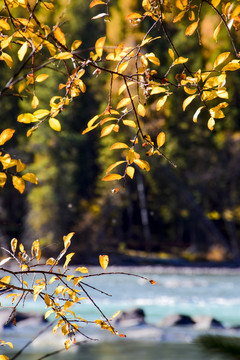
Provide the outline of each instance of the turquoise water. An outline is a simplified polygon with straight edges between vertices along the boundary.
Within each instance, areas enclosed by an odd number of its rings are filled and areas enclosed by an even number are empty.
[[[139,307],[145,310],[146,321],[151,324],[157,325],[165,316],[173,314],[184,314],[193,316],[200,315],[210,315],[223,322],[226,327],[240,324],[240,270],[189,269],[183,269],[155,267],[139,267],[137,268],[109,268],[108,272],[122,272],[140,274],[158,282],[155,286],[144,280],[127,275],[106,275],[89,278],[86,282],[112,296],[108,296],[90,288],[86,287],[89,294],[107,317],[111,317],[116,311]],[[138,328],[134,329],[134,337],[131,336],[127,339],[121,339],[116,341],[116,337],[106,335],[105,331],[96,329],[88,331],[86,326],[86,333],[101,341],[75,347],[67,353],[68,360],[136,360],[145,360],[146,358],[168,360],[198,360],[202,359],[219,360],[222,356],[206,353],[194,343],[194,331],[196,336],[200,334],[196,330],[179,328],[174,330],[170,329],[161,338],[151,338],[150,333],[142,332]],[[21,359],[34,360],[41,358],[41,354],[53,351],[62,347],[64,342],[56,336],[53,341],[47,334],[41,342],[38,338]],[[18,348],[36,333],[39,329],[30,328],[23,330],[19,329],[14,333],[10,331],[0,334],[0,338],[12,341]],[[78,315],[89,320],[102,317],[98,310],[88,301],[84,301],[73,309]],[[46,312],[45,308],[40,306],[40,302],[26,300],[23,311]],[[66,353],[56,355],[50,359],[66,359]],[[232,335],[231,330],[224,330],[223,334]],[[96,273],[100,269],[92,268],[89,273]]]

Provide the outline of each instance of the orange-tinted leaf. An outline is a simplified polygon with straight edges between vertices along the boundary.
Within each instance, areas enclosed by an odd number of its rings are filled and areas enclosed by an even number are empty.
[[[35,174],[31,173],[27,173],[23,175],[22,178],[26,181],[28,181],[35,184],[38,184],[38,179]]]
[[[48,74],[41,74],[37,76],[35,80],[37,82],[42,82],[46,80],[49,76]]]
[[[26,54],[28,47],[28,43],[27,41],[23,43],[23,44],[18,51],[18,57],[21,62]]]
[[[197,95],[192,95],[188,97],[183,101],[183,111],[185,111],[187,107],[194,99]]]
[[[103,128],[101,132],[101,137],[103,137],[109,135],[112,131],[115,125],[116,124],[113,124],[109,125]]]
[[[25,182],[22,178],[15,176],[12,177],[12,181],[14,188],[15,188],[22,194],[24,192],[25,188]]]
[[[106,171],[107,174],[113,170],[114,168],[123,163],[125,163],[125,161],[121,160],[122,161],[118,161],[111,165],[110,165]]]
[[[82,41],[80,40],[76,40],[72,43],[71,47],[71,51],[73,51],[77,49],[82,43]]]
[[[7,176],[6,173],[2,172],[0,172],[0,187],[4,187],[7,180]]]
[[[67,255],[66,254],[66,259],[64,264],[63,266],[64,270],[68,265],[71,260],[71,259],[75,253],[71,253]]]
[[[35,256],[38,262],[41,258],[41,250],[39,242],[39,240],[35,240],[32,245],[31,252],[32,256]]]
[[[146,169],[144,170],[148,171],[150,170],[150,166],[148,162],[144,160],[139,159],[135,159],[134,162],[136,164],[142,169]]]
[[[142,17],[142,15],[138,13],[133,12],[135,13],[130,13],[126,18],[126,20],[135,20]]]
[[[198,26],[198,21],[194,22],[188,26],[185,32],[186,37],[187,36],[190,36],[194,33]]]
[[[175,65],[186,63],[188,60],[188,58],[180,57],[179,57],[172,63]]]
[[[90,5],[90,9],[91,8],[97,5],[105,4],[105,2],[101,0],[94,0],[90,3],[89,7]]]
[[[101,266],[105,271],[106,269],[107,268],[109,263],[109,259],[108,255],[99,255],[99,262]]]
[[[71,239],[75,233],[76,232],[72,232],[70,233],[68,235],[64,236],[63,235],[64,247],[66,249],[70,246],[71,242]]]
[[[66,41],[65,36],[61,29],[58,26],[54,31],[54,35],[57,40],[63,45],[66,46]]]
[[[158,283],[154,280],[149,280],[149,282],[153,285],[157,284]]]
[[[126,126],[127,126],[131,127],[136,128],[136,123],[132,120],[123,120],[123,124]]]
[[[111,181],[118,180],[122,179],[122,176],[118,174],[110,174],[106,175],[103,179],[102,177],[102,181]]]
[[[17,119],[18,122],[25,123],[30,123],[34,121],[35,120],[33,115],[30,113],[26,113],[19,115]]]
[[[131,103],[131,99],[129,97],[125,97],[127,98],[122,98],[124,99],[120,100],[117,106],[117,109],[124,107]]]
[[[1,134],[0,135],[0,146],[5,144],[7,141],[11,139],[15,131],[16,130],[12,129],[8,128],[8,129],[3,130]]]
[[[141,104],[139,102],[137,110],[139,115],[143,117],[145,117],[146,113],[145,107]]]
[[[162,108],[166,101],[168,96],[166,95],[164,96],[159,100],[157,102],[156,107],[157,112],[158,111]]]
[[[69,52],[63,52],[61,53],[60,53],[54,56],[55,59],[62,60],[66,60],[71,58],[74,56]]]
[[[127,144],[119,142],[115,143],[110,147],[110,150],[117,149],[129,148],[129,146]]]
[[[36,95],[33,96],[32,105],[33,109],[36,109],[39,104],[39,100]]]

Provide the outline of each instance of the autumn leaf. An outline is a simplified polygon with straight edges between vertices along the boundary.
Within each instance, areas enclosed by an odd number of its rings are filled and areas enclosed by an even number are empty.
[[[125,163],[125,161],[121,160],[122,161],[118,161],[111,165],[110,165],[106,171],[107,174],[110,172],[116,167],[121,164]]]
[[[103,48],[105,43],[106,37],[102,37],[98,39],[95,44],[95,51],[98,57],[101,58],[103,52]]]
[[[7,176],[6,173],[2,172],[0,172],[0,187],[4,188],[2,187],[4,187],[7,180]]]
[[[41,74],[37,76],[35,80],[37,82],[42,82],[46,80],[49,76],[48,74]]]
[[[55,59],[60,60],[65,60],[69,59],[73,57],[73,56],[74,55],[69,52],[62,52],[58,54],[53,56]]]
[[[18,55],[19,61],[22,61],[26,54],[28,47],[28,43],[27,41],[23,43],[23,44],[18,51]]]
[[[183,111],[185,111],[188,105],[195,99],[197,95],[192,95],[188,97],[183,101]]]
[[[141,104],[139,102],[137,110],[139,115],[143,117],[145,117],[146,113],[145,107]]]
[[[11,56],[9,54],[2,52],[2,54],[0,56],[0,60],[6,61],[5,62],[9,68],[12,68],[13,64],[13,60]]]
[[[0,135],[0,146],[5,144],[7,141],[11,139],[15,131],[16,130],[12,129],[8,128],[8,129],[3,130],[1,134]]]
[[[38,184],[38,179],[35,174],[31,173],[27,173],[23,175],[22,178],[23,180],[28,181],[34,184]]]
[[[71,47],[71,51],[73,51],[77,49],[79,47],[81,47],[79,46],[83,43],[82,42],[81,40],[76,40],[72,43]]]
[[[158,147],[160,147],[164,145],[165,141],[165,134],[164,132],[160,132],[157,137],[157,143]]]
[[[168,96],[166,95],[164,96],[159,100],[157,102],[156,107],[157,112],[158,111],[162,108],[166,101]]]
[[[101,0],[94,0],[90,3],[89,7],[90,5],[90,9],[91,8],[97,5],[105,4],[105,2]]]
[[[72,258],[75,253],[73,253],[75,252],[71,253],[67,255],[66,254],[66,259],[64,265],[63,266],[64,270],[68,265]]]
[[[109,259],[108,255],[99,255],[99,262],[101,266],[105,271],[106,269],[107,268],[109,263]]]
[[[106,176],[102,178],[102,181],[111,181],[118,180],[122,179],[122,176],[118,174],[110,174],[106,175]]]
[[[198,26],[198,21],[194,22],[188,26],[185,32],[186,37],[187,36],[190,36],[194,33]]]
[[[76,232],[72,232],[70,233],[68,235],[64,236],[63,235],[64,247],[66,249],[70,246],[71,242],[71,239],[75,233]]]
[[[130,166],[128,166],[126,170],[126,174],[132,179],[133,179],[135,171],[134,167]]]
[[[55,131],[60,132],[61,130],[61,126],[60,122],[56,119],[54,118],[50,118],[49,121],[49,126]]]
[[[14,188],[15,188],[22,194],[24,192],[25,188],[25,182],[21,177],[13,176],[12,177],[12,181]]]

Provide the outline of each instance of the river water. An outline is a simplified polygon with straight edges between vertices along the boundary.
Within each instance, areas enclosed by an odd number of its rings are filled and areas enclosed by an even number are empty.
[[[194,338],[206,331],[193,328],[179,328],[159,330],[158,325],[163,318],[172,314],[183,314],[193,316],[211,316],[222,322],[227,329],[221,330],[219,334],[239,336],[239,331],[231,330],[233,326],[240,325],[240,270],[218,269],[167,268],[163,267],[113,268],[109,267],[108,272],[123,272],[142,275],[156,281],[157,285],[152,285],[145,280],[128,275],[119,274],[99,276],[88,279],[87,283],[111,295],[108,296],[92,289],[86,288],[89,294],[107,317],[110,317],[119,310],[123,311],[132,308],[140,308],[144,310],[147,323],[157,327],[134,327],[130,329],[119,329],[128,335],[126,339],[120,339],[114,336],[108,336],[104,330],[87,327],[83,330],[90,336],[100,340],[73,347],[67,353],[61,353],[50,358],[59,359],[80,360],[144,360],[148,358],[167,360],[183,360],[221,359],[221,355],[209,354],[194,343]],[[29,360],[39,359],[45,353],[60,349],[64,342],[56,334],[54,338],[47,333],[36,340],[20,359]],[[18,348],[32,337],[37,329],[28,326],[28,329],[9,330],[0,334],[0,338],[12,340]],[[103,318],[97,309],[88,301],[83,301],[74,311],[83,318],[90,320]],[[40,303],[26,300],[23,311],[43,313],[47,310],[40,307]],[[100,271],[94,268],[89,271],[93,273]]]

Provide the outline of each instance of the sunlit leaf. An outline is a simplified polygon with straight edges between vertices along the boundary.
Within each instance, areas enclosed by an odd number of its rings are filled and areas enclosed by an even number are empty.
[[[99,262],[101,267],[105,270],[106,270],[106,267],[107,269],[109,263],[109,259],[108,255],[99,255]]]
[[[110,150],[117,149],[129,148],[129,146],[127,144],[119,142],[115,143],[110,147]]]
[[[32,183],[36,184],[38,183],[38,179],[35,174],[31,173],[27,173],[23,175],[22,178],[23,179],[26,181],[28,181]]]
[[[82,273],[88,273],[88,269],[85,267],[79,267],[76,269],[74,270]]]
[[[33,109],[36,109],[39,104],[39,100],[35,94],[33,97],[32,104],[31,102]]]
[[[185,111],[188,105],[195,99],[197,95],[192,95],[188,97],[183,101],[183,111]]]
[[[0,172],[0,187],[4,187],[7,180],[7,176],[6,173],[2,172]]]
[[[126,84],[125,83],[119,88],[118,93],[118,95],[121,95],[122,93],[126,88]],[[127,82],[127,85],[128,87],[135,84],[135,82],[131,81],[132,82]]]
[[[97,5],[105,4],[105,2],[101,0],[95,0],[91,1],[91,2],[89,6],[91,7],[89,8],[91,8]]]
[[[57,27],[54,31],[54,35],[57,40],[63,45],[66,46],[66,41],[65,36],[61,29],[59,28],[61,27]]]
[[[103,52],[103,48],[105,43],[106,37],[102,37],[98,39],[95,44],[95,51],[97,55],[97,56],[101,58]]]
[[[178,57],[173,63],[174,65],[183,64],[187,62],[188,60],[188,58],[180,57]]]
[[[166,95],[164,96],[159,100],[157,102],[156,107],[157,112],[158,111],[162,108],[166,101],[168,96]]]
[[[117,109],[124,107],[131,103],[131,99],[129,97],[125,97],[127,98],[122,98],[124,99],[120,100],[117,106]]]
[[[216,42],[217,40],[217,39],[221,26],[221,22],[216,28],[214,31],[213,38]]]
[[[50,258],[46,261],[46,265],[54,265],[56,262],[56,260],[52,257]]]
[[[147,170],[145,171],[150,171],[150,166],[148,162],[144,160],[139,159],[135,159],[134,162],[136,164],[142,169]]]
[[[161,93],[166,92],[166,89],[162,87],[156,86],[157,87],[153,87],[153,89],[152,89],[150,94],[153,95]]]
[[[175,56],[173,51],[170,47],[168,51],[170,57],[172,60],[173,62],[175,58]]]
[[[28,47],[28,43],[27,41],[23,43],[23,44],[18,51],[18,57],[20,61],[22,61],[26,54]]]
[[[219,54],[216,59],[213,66],[215,68],[219,65],[223,63],[229,56],[232,53],[228,52],[224,52],[224,53]]]
[[[38,119],[38,120],[43,118],[49,115],[50,111],[49,113],[49,110],[45,109],[38,109],[40,110],[36,110],[33,114],[34,118]]]
[[[62,52],[58,54],[53,56],[55,59],[61,60],[65,60],[69,59],[73,57],[73,56],[74,55],[69,52]]]
[[[21,177],[13,176],[12,177],[12,181],[14,188],[15,188],[22,194],[24,192],[25,188],[25,182]]]
[[[211,132],[214,128],[215,122],[214,118],[211,117],[208,121],[207,125],[210,131],[211,129]]]
[[[106,171],[107,174],[113,170],[113,169],[121,164],[125,163],[125,161],[121,160],[122,161],[118,161],[108,167]]]
[[[9,54],[2,52],[2,54],[0,56],[0,60],[6,61],[5,62],[9,68],[12,68],[13,63],[13,59],[12,58]]]
[[[109,135],[112,131],[115,125],[116,124],[113,124],[109,125],[103,128],[101,132],[101,137],[103,137]]]
[[[106,175],[106,176],[102,178],[102,181],[111,181],[118,180],[122,179],[122,176],[118,174],[110,174]]]
[[[60,122],[56,119],[54,118],[50,118],[49,121],[49,125],[53,130],[58,132],[61,131],[61,126]]]
[[[76,40],[72,43],[71,47],[71,51],[73,51],[80,47],[80,46],[82,43],[82,41],[80,40]]]
[[[201,111],[204,107],[205,106],[202,106],[198,108],[194,114],[193,118],[193,122],[197,123],[197,119]]]
[[[217,7],[221,1],[222,0],[211,0],[212,5],[215,7]]]
[[[160,60],[156,57],[154,53],[148,53],[150,54],[145,54],[146,57],[149,61],[158,66],[160,66]]]
[[[32,245],[31,252],[32,256],[35,256],[38,262],[41,258],[41,250],[39,242],[39,240],[35,240]]]
[[[93,20],[94,20],[104,17],[109,15],[106,13],[99,13],[99,14],[91,18]]]
[[[160,147],[164,145],[165,141],[165,134],[164,132],[160,132],[157,137],[157,146]]]
[[[131,166],[128,166],[126,170],[126,174],[132,179],[133,179],[135,171],[135,168]]]
[[[71,239],[75,233],[76,232],[72,232],[70,233],[68,235],[64,236],[63,235],[64,247],[66,249],[70,246],[71,242]]]
[[[68,350],[71,344],[71,340],[69,339],[67,339],[64,343],[66,350]]]
[[[6,258],[1,260],[0,262],[0,266],[4,265],[6,263],[10,260],[12,259],[12,257],[8,257]]]
[[[232,60],[232,61],[227,64],[227,65],[222,68],[222,71],[235,71],[239,69],[240,69],[240,60]]]
[[[17,119],[18,122],[25,123],[30,123],[35,121],[33,120],[35,120],[33,115],[30,113],[25,113],[20,115],[19,115]]]
[[[46,80],[49,76],[48,74],[41,74],[37,76],[35,80],[37,82],[42,82]]]
[[[146,113],[146,111],[144,105],[143,105],[139,103],[138,106],[137,111],[140,116],[145,117]]]
[[[0,355],[0,360],[9,360],[9,357],[5,355]]]
[[[8,128],[8,129],[3,130],[0,135],[0,146],[5,144],[7,141],[11,139],[15,131],[16,130],[12,129]]]
[[[68,265],[71,260],[71,259],[75,253],[71,253],[67,255],[66,254],[66,259],[64,264],[63,266],[64,270]]]
[[[194,33],[198,26],[198,21],[194,22],[188,26],[185,32],[186,37],[187,36],[190,36]]]
[[[9,284],[11,280],[11,276],[6,276],[0,279],[1,283],[0,284],[0,288],[6,288],[5,284],[8,285]]]
[[[133,12],[133,13],[128,14],[126,18],[126,20],[134,20],[139,19],[143,16],[141,14]]]

